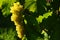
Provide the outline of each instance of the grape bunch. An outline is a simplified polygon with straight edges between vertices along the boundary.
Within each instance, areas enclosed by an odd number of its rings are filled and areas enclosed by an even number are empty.
[[[24,31],[23,26],[23,21],[22,23],[23,20],[21,12],[23,9],[23,4],[22,6],[19,2],[15,2],[17,3],[14,3],[12,7],[10,7],[11,11],[10,9],[11,14],[12,12],[11,21],[13,21],[16,27],[16,30],[19,38],[22,38],[24,34],[23,31]]]

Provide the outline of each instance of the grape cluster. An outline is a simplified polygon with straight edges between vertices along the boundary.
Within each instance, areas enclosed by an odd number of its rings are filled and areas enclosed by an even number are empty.
[[[23,5],[22,5],[18,2],[14,3],[15,4],[11,7],[9,8],[11,9],[10,12],[12,13],[11,20],[12,21],[13,21],[16,27],[16,30],[19,38],[22,38],[24,34],[23,35],[23,30],[22,19],[23,21],[22,14],[20,13],[23,9]]]

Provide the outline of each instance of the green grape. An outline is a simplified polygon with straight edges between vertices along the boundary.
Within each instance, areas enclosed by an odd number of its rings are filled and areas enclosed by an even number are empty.
[[[23,17],[22,19],[22,14],[20,14],[20,11],[23,10],[23,6],[19,4],[21,3],[18,2],[17,3],[13,3],[15,4],[11,7],[9,8],[11,9],[10,12],[12,13],[11,20],[12,21],[13,21],[16,27],[16,30],[19,38],[22,38],[24,34],[23,31],[23,27],[22,23]]]

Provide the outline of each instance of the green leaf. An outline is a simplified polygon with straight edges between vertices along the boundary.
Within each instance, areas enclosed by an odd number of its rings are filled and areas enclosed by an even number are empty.
[[[41,23],[44,18],[46,18],[46,19],[50,16],[52,16],[52,12],[48,12],[44,14],[42,15],[44,16],[41,15],[35,19],[39,22],[37,23]]]
[[[46,33],[43,29],[41,34],[45,35],[44,36],[44,40],[49,40],[49,35],[48,37],[47,31]]]
[[[36,3],[32,4],[29,8],[29,11],[35,12],[36,10]]]
[[[4,16],[8,16],[10,13],[10,7],[13,3],[17,1],[18,0],[1,0],[0,3],[0,7],[2,8],[2,12]]]
[[[25,19],[24,18],[24,23],[27,24],[27,20]]]
[[[23,40],[28,40],[25,34],[22,39]]]
[[[44,18],[48,18],[48,16],[52,16],[52,12],[48,12],[44,14],[43,15]]]
[[[44,17],[40,15],[38,18],[36,18],[39,24],[40,21],[41,23]]]
[[[35,12],[36,10],[36,0],[25,0],[25,9],[29,9],[29,11]]]

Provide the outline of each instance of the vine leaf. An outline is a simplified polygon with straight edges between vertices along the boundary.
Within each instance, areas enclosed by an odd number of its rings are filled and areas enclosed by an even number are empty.
[[[39,22],[37,23],[41,23],[44,18],[46,18],[46,19],[50,16],[52,16],[52,11],[50,12],[46,12],[48,13],[43,14],[43,16],[41,15],[35,19]]]
[[[36,10],[36,0],[25,0],[25,10],[26,8],[30,10],[29,11],[35,12]]]

